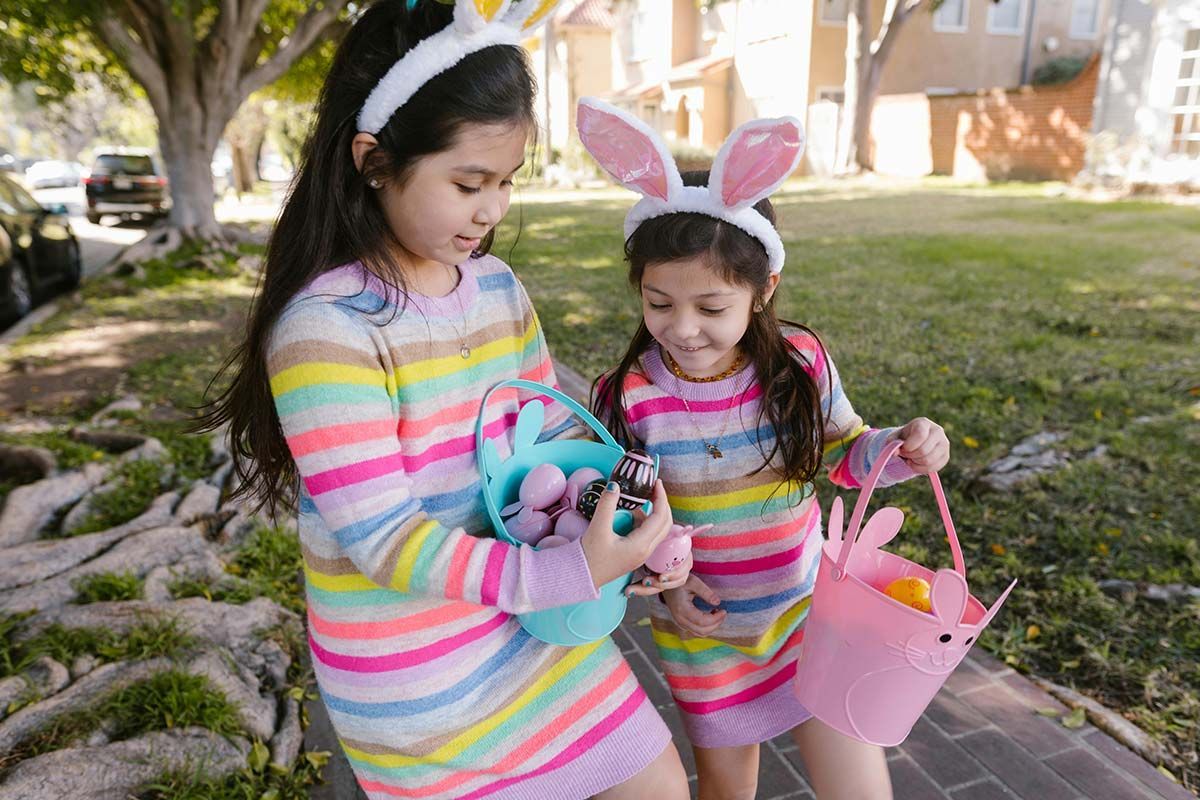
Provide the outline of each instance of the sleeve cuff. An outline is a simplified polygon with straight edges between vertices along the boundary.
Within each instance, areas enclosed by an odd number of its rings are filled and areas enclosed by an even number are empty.
[[[521,546],[520,555],[530,603],[537,610],[597,599],[600,595],[596,589],[580,541],[576,540],[567,545],[539,550],[529,546]]]

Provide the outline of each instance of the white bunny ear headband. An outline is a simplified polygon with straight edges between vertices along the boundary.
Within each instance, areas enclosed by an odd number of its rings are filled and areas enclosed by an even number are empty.
[[[802,126],[794,117],[754,120],[737,128],[722,145],[712,165],[708,187],[684,186],[678,169],[665,144],[656,132],[638,118],[595,98],[580,98],[577,113],[577,128],[584,146],[604,170],[624,186],[644,196],[626,216],[624,230],[626,239],[646,220],[670,213],[689,212],[704,214],[731,223],[760,241],[768,254],[771,273],[778,274],[784,266],[785,253],[782,241],[774,226],[751,206],[771,193],[797,169],[805,141]]]
[[[421,41],[401,57],[384,76],[368,97],[358,117],[358,130],[375,135],[384,127],[394,112],[405,104],[429,80],[455,65],[468,55],[493,45],[518,45],[537,27],[546,21],[557,0],[455,0],[453,20],[446,28]]]

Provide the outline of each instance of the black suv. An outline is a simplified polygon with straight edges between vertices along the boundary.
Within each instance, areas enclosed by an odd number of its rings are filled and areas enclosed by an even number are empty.
[[[42,206],[23,188],[4,174],[0,172],[0,320],[7,322],[25,315],[36,303],[50,295],[53,290],[72,288],[79,284],[82,274],[79,244],[70,227],[66,206],[59,204]]]
[[[84,179],[87,207],[86,215],[89,222],[97,224],[104,214],[115,214],[127,219],[136,214],[143,218],[167,216],[170,206],[166,178],[150,154],[142,150],[122,149],[114,151],[101,151],[97,155],[89,177]]]

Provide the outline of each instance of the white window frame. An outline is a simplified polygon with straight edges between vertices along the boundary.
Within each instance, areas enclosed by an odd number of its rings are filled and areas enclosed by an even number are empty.
[[[999,4],[989,2],[987,8],[987,33],[995,35],[1018,36],[1023,35],[1026,21],[1026,17],[1028,10],[1028,4],[1027,0],[1016,0],[1019,4],[1019,10],[1017,22],[1014,28],[999,28],[994,25],[994,14]]]
[[[823,85],[816,87],[815,94],[816,102],[832,102],[839,106],[844,105],[844,85]],[[842,99],[838,100],[822,95],[835,95],[841,93]]]
[[[1068,37],[1074,40],[1083,40],[1092,41],[1098,36],[1099,22],[1102,0],[1072,0]],[[1092,16],[1091,21],[1092,27],[1090,31],[1081,31],[1076,29],[1075,24],[1077,7],[1084,2],[1090,2],[1092,6]]]
[[[1186,151],[1189,142],[1200,142],[1200,47],[1193,50],[1186,50],[1181,53],[1180,66],[1186,60],[1192,60],[1192,73],[1190,77],[1177,77],[1173,88],[1170,124],[1170,154],[1200,160],[1200,156],[1187,156]],[[1175,96],[1181,87],[1189,87],[1189,100],[1181,105],[1175,105]],[[1179,135],[1175,134],[1175,121],[1179,117],[1183,118],[1185,129],[1189,132]],[[1188,35],[1200,28],[1196,28],[1185,32],[1185,43]]]
[[[819,7],[818,16],[818,24],[823,27],[845,28],[847,23],[849,4],[856,0],[841,0],[845,5],[845,14],[840,18],[829,18],[825,16],[826,10],[831,7],[830,0],[816,0]]]
[[[627,63],[639,63],[649,60],[651,47],[648,39],[652,27],[650,23],[651,14],[649,10],[639,6],[633,10],[630,23],[630,50]]]
[[[970,0],[961,0],[960,7],[960,18],[961,22],[957,25],[940,22],[939,14],[945,6],[944,4],[938,10],[933,13],[933,28],[935,32],[944,33],[966,33],[969,25],[969,4]]]

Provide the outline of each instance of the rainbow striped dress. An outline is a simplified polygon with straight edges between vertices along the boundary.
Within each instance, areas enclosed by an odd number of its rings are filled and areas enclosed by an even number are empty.
[[[554,373],[537,319],[522,287],[505,263],[490,256],[465,262],[457,289],[442,299],[414,296],[397,306],[397,293],[354,264],[326,272],[292,300],[272,331],[267,360],[276,408],[301,480],[298,526],[306,572],[309,640],[317,682],[340,741],[367,796],[374,798],[529,800],[588,797],[637,774],[666,748],[671,735],[610,638],[575,648],[551,646],[529,636],[511,614],[597,597],[580,545],[537,551],[490,539],[475,457],[475,424],[485,390],[515,376],[554,385]],[[513,391],[494,394],[484,415],[488,437],[512,430],[520,405],[533,397]],[[580,435],[562,407],[550,403],[543,437]]]
[[[762,470],[761,442],[769,453],[775,432],[767,425],[757,428],[761,391],[751,367],[717,383],[696,383],[679,380],[664,364],[657,344],[641,356],[641,371],[631,371],[625,382],[625,406],[632,431],[648,451],[660,455],[661,472],[676,522],[715,526],[693,540],[694,573],[718,594],[727,619],[711,637],[697,637],[676,626],[664,603],[650,601],[652,631],[661,664],[692,744],[706,749],[760,743],[789,730],[810,717],[793,695],[792,680],[822,545],[821,512],[810,483],[781,486],[774,470]],[[822,403],[827,417],[825,459],[833,483],[850,488],[859,486],[892,429],[869,429],[848,402],[833,364],[813,336],[787,327],[783,332],[807,360],[806,369],[822,388]],[[913,476],[908,466],[896,460],[884,471],[884,486]],[[705,449],[704,441],[717,443],[724,457],[714,460]]]

